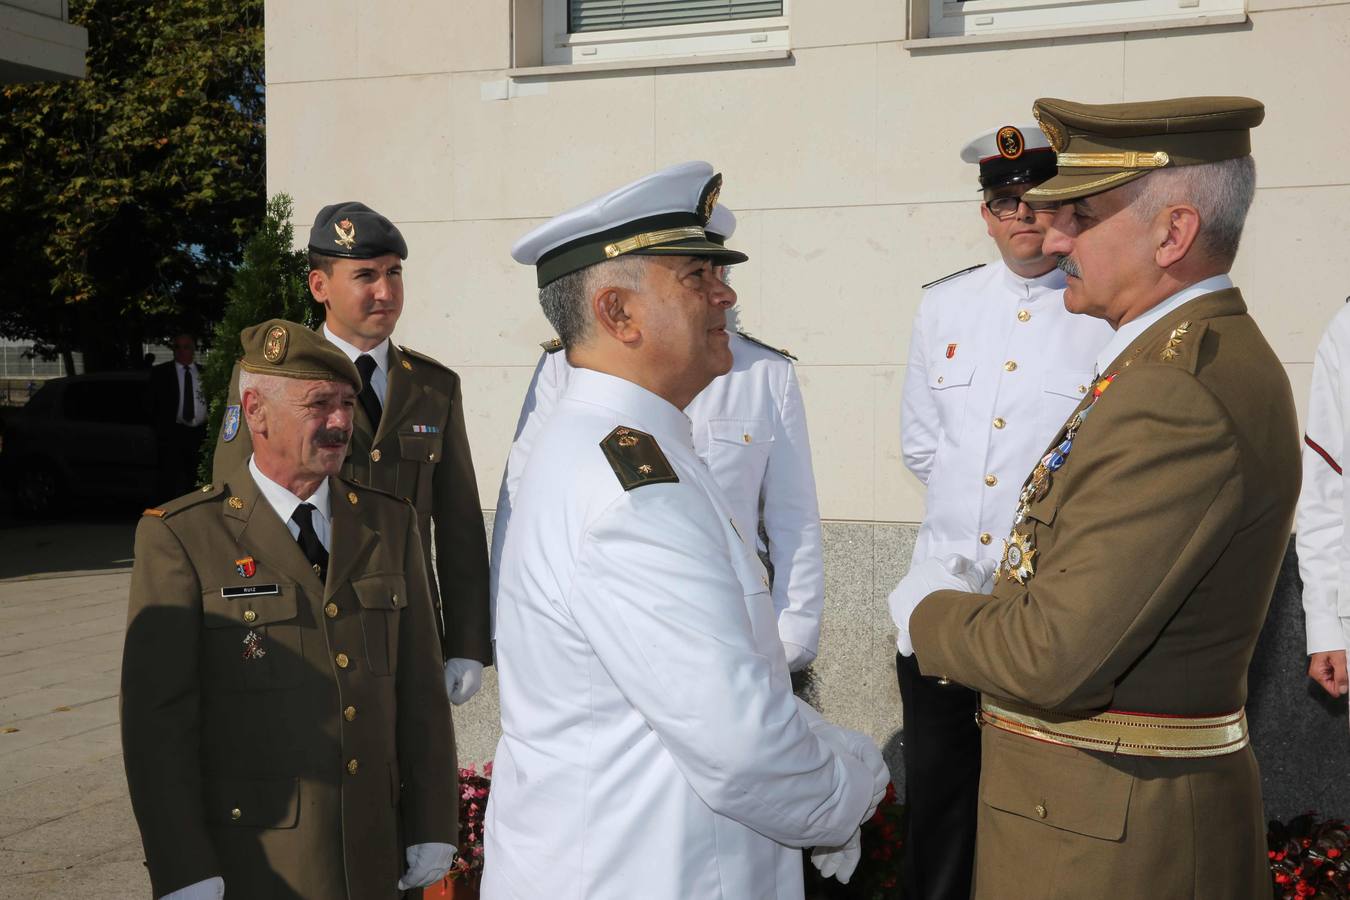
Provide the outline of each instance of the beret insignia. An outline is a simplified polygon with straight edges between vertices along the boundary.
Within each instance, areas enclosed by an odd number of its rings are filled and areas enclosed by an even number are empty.
[[[335,230],[338,236],[334,241],[345,249],[350,250],[355,246],[355,226],[350,219],[344,219],[334,224]]]
[[[1025,140],[1019,129],[1011,125],[1006,125],[999,129],[996,135],[996,144],[1000,154],[1004,159],[1015,160],[1021,156],[1025,148]]]
[[[289,335],[285,327],[278,325],[270,329],[265,338],[263,350],[264,359],[269,363],[278,364],[284,359],[289,341]]]
[[[650,434],[622,426],[615,429],[599,444],[625,492],[647,484],[679,482],[678,477],[654,438]]]

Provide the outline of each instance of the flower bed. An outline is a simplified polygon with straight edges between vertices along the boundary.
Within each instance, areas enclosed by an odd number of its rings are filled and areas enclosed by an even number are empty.
[[[459,814],[460,832],[455,862],[444,879],[424,889],[423,900],[472,900],[478,896],[478,888],[483,866],[483,825],[492,772],[492,761],[483,764],[481,776],[474,765],[459,769],[460,796],[459,801]]]

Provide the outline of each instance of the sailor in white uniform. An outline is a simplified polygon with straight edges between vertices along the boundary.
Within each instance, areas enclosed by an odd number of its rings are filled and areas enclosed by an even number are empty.
[[[771,562],[771,589],[780,640],[791,672],[805,668],[817,655],[824,598],[824,579],[820,521],[805,410],[791,355],[741,333],[731,333],[732,371],[715,379],[683,410],[692,422],[695,452],[708,466],[731,505],[739,531]],[[559,340],[547,341],[523,403],[499,493],[492,538],[492,595],[495,604],[500,558],[521,472],[540,431],[569,383],[572,370]],[[722,244],[734,234],[736,219],[730,210],[718,203],[705,230],[710,240]]]
[[[496,646],[503,722],[485,828],[484,900],[631,900],[774,900],[803,897],[800,847],[826,845],[840,849],[816,855],[823,872],[847,876],[857,860],[857,829],[883,795],[888,776],[875,744],[865,736],[830,725],[793,697],[763,567],[735,523],[733,510],[695,450],[689,418],[681,411],[708,382],[732,366],[725,312],[736,300],[716,269],[746,257],[707,240],[704,229],[721,181],[707,163],[684,163],[647,177],[553,219],[518,241],[512,256],[537,267],[543,309],[578,367],[525,462],[501,558]]]
[[[1105,320],[1068,313],[1063,304],[1065,277],[1040,247],[1051,212],[1032,210],[1020,195],[1056,172],[1055,153],[1036,125],[1005,126],[982,134],[964,146],[962,160],[978,164],[983,200],[980,215],[1002,258],[926,285],[912,332],[902,405],[902,449],[905,465],[926,487],[925,513],[913,553],[912,564],[956,554],[977,561],[1000,558],[1001,537],[1009,532],[1023,480],[1091,385],[1096,354],[1114,335]],[[969,897],[973,856],[980,752],[975,693],[920,674],[903,635],[897,665],[904,709],[909,835],[906,848],[909,895],[931,900]]]

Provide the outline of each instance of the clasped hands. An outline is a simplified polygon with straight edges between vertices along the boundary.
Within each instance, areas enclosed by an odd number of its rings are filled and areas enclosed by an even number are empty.
[[[909,628],[910,617],[921,601],[931,593],[942,590],[952,590],[970,593],[988,594],[992,588],[992,580],[997,564],[994,560],[973,561],[963,556],[953,554],[942,558],[932,557],[913,566],[888,597],[889,610],[897,630],[897,648],[902,655],[909,656],[914,653]]]

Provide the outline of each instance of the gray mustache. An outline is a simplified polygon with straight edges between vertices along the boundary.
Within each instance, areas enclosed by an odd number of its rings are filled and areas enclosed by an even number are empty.
[[[1058,268],[1070,276],[1081,278],[1081,270],[1076,262],[1070,256],[1060,256],[1056,264]]]
[[[321,446],[333,446],[347,443],[350,437],[350,433],[342,429],[323,429],[316,434],[315,439],[315,443]]]

